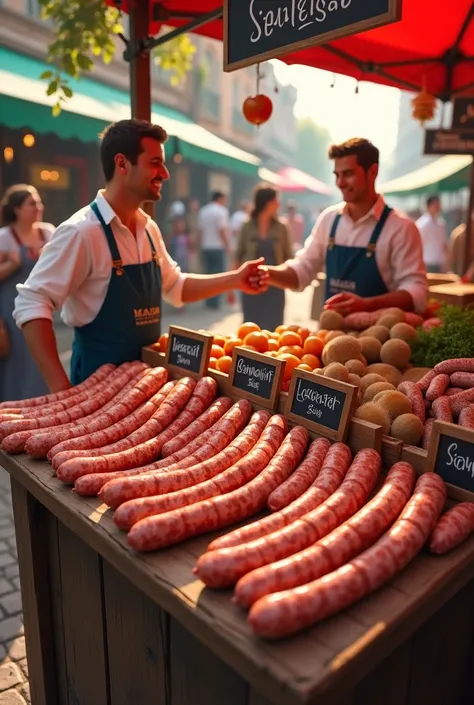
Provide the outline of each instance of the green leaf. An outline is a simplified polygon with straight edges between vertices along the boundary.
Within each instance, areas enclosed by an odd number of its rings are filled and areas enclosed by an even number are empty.
[[[49,79],[53,77],[53,71],[49,70],[47,70],[42,73],[39,78],[40,80],[44,80]]]
[[[56,79],[52,81],[51,82],[48,87],[46,92],[48,96],[50,96],[57,92],[58,86],[58,80]]]
[[[52,111],[52,113],[54,117],[58,117],[62,111],[60,102],[59,101],[53,106]]]
[[[62,83],[61,88],[65,97],[68,98],[72,98],[73,94],[73,92],[71,88],[68,86],[63,84]]]
[[[77,64],[82,70],[86,71],[90,71],[92,70],[94,66],[94,62],[88,57],[82,54],[78,54],[77,57]]]

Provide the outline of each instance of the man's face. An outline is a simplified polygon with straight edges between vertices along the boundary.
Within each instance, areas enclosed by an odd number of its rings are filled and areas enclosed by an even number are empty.
[[[127,172],[127,179],[129,188],[143,201],[153,201],[160,200],[163,181],[168,180],[170,175],[165,164],[165,157],[163,145],[151,138],[146,137],[141,140],[142,151],[138,157],[136,165],[129,165]]]
[[[433,217],[437,217],[439,215],[441,207],[440,206],[440,202],[437,198],[436,200],[432,201],[428,207],[428,211]]]
[[[334,172],[336,179],[336,185],[341,190],[344,201],[348,203],[355,203],[365,199],[369,193],[373,188],[378,169],[377,165],[371,166],[367,171],[359,165],[356,154],[336,159],[335,158]]]

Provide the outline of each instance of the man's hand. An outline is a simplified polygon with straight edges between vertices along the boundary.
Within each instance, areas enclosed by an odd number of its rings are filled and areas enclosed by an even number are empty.
[[[349,293],[339,293],[327,300],[324,309],[333,310],[339,313],[344,317],[350,314],[366,310],[366,306],[363,298],[357,295]]]
[[[247,262],[240,266],[237,272],[237,282],[236,286],[245,293],[250,294],[259,294],[265,292],[268,288],[268,282],[269,276],[268,272],[264,266],[264,259],[262,258],[256,260]]]

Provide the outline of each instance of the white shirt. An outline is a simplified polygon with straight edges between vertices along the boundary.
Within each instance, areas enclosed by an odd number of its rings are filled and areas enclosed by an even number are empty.
[[[393,291],[402,289],[411,293],[416,311],[422,312],[426,306],[428,291],[425,266],[423,261],[421,239],[415,223],[406,215],[398,211],[392,211],[378,239],[375,254],[376,263],[388,291]],[[342,204],[330,207],[322,212],[304,246],[288,263],[297,274],[301,291],[308,286],[317,274],[325,268],[326,253],[331,227],[338,212],[342,214],[336,233],[336,244],[342,246],[367,247],[376,224],[380,218],[385,205],[384,198],[380,195],[373,208],[363,217],[355,222],[350,218],[346,206]]]
[[[13,234],[10,226],[0,228],[0,252],[8,254],[8,257],[13,261],[20,263],[20,246]],[[56,228],[50,223],[41,222],[36,225],[41,229],[45,242],[49,242]]]
[[[440,267],[445,267],[447,263],[447,249],[448,247],[446,225],[444,219],[440,217],[434,217],[428,213],[424,213],[416,222],[421,237],[423,249],[423,256],[426,265],[432,265]]]
[[[104,232],[93,211],[87,206],[76,213],[58,227],[51,240],[44,248],[38,261],[26,282],[17,286],[18,295],[15,301],[13,316],[18,327],[31,320],[41,318],[52,319],[54,309],[61,309],[61,317],[66,325],[73,327],[82,327],[95,319],[104,301],[112,272],[112,257]],[[136,227],[136,238],[119,219],[100,191],[95,198],[105,223],[111,224],[123,265],[139,264],[151,261],[151,247],[144,228],[147,229],[154,243],[161,267],[163,298],[175,306],[182,306],[182,292],[185,276],[167,252],[158,225],[144,212],[139,210]]]
[[[229,226],[229,213],[226,207],[216,202],[211,202],[200,209],[198,216],[198,227],[201,233],[201,243],[202,249],[215,249],[224,250],[224,245],[222,239],[219,233],[222,230],[228,230]]]
[[[240,234],[242,227],[249,219],[248,213],[243,210],[238,210],[231,216],[230,221],[230,233],[229,244],[231,252],[235,252],[238,238]]]

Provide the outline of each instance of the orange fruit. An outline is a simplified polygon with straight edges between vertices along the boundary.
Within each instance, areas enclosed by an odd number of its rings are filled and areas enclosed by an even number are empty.
[[[253,351],[253,352],[257,352],[256,348],[251,345],[249,345],[245,344],[241,346],[242,348]]]
[[[292,348],[293,354],[300,358],[303,356],[304,352],[303,348],[299,345],[293,345]]]
[[[288,330],[288,326],[284,325],[280,325],[276,327],[275,332],[276,333],[280,336],[282,333]]]
[[[312,370],[320,368],[321,366],[320,360],[315,355],[306,353],[301,358],[301,363],[302,363],[309,366]]]
[[[272,332],[270,335],[270,338],[278,341],[280,334],[276,332]]]
[[[237,336],[243,340],[244,340],[247,335],[252,332],[261,330],[259,326],[252,322],[245,322],[240,325],[237,332]]]
[[[280,354],[289,354],[293,355],[294,354],[294,350],[293,346],[284,346],[279,348],[278,353]]]
[[[213,344],[211,348],[211,357],[213,357],[217,359],[224,356],[224,351],[222,347],[218,345],[214,344]]]
[[[277,351],[279,350],[279,346],[278,341],[272,338],[271,337],[268,341],[268,350],[273,351]]]
[[[294,355],[286,353],[280,353],[277,357],[285,362],[285,367],[283,377],[285,381],[290,379],[292,375],[293,371],[300,363],[299,358]]]
[[[328,332],[329,331],[325,329],[321,329],[316,333],[316,337],[317,337],[324,340],[324,339]]]
[[[310,365],[306,364],[299,364],[296,369],[299,369],[304,370],[308,372],[312,372],[313,370],[313,369]]]
[[[291,331],[287,331],[282,333],[279,340],[280,347],[297,345],[301,346],[302,342],[301,337],[295,332]]]
[[[160,352],[166,352],[168,341],[169,336],[168,333],[166,333],[161,335],[158,341],[158,344]]]
[[[299,324],[292,324],[287,326],[288,331],[296,332],[299,330],[300,326]]]
[[[309,336],[304,342],[303,348],[305,354],[310,354],[319,357],[322,352],[324,347],[324,343],[319,337],[315,336]]]
[[[217,369],[216,364],[217,366],[217,359],[213,357],[210,357],[209,359],[208,368],[211,369]]]
[[[289,390],[290,384],[290,380],[283,380],[281,384],[281,391],[284,392],[288,392]]]
[[[310,331],[309,329],[305,327],[301,327],[297,331],[300,336],[301,340],[304,342],[309,335],[310,335]]]
[[[218,370],[224,373],[229,374],[231,368],[232,362],[232,358],[229,356],[223,355],[225,356],[223,356],[217,360],[216,366],[217,370]]]
[[[226,337],[221,334],[214,334],[213,344],[217,345],[220,347],[224,348],[224,346],[226,342]]]
[[[267,338],[268,340],[271,336],[272,338],[272,332],[270,330],[266,329],[262,329],[261,331]]]
[[[230,338],[230,339],[226,341],[224,347],[224,351],[226,356],[232,356],[232,352],[235,347],[240,346],[244,343],[243,342],[240,338]]]
[[[265,354],[272,357],[278,357],[278,351],[272,351],[270,350],[265,353]]]
[[[256,331],[248,334],[244,339],[244,344],[254,347],[257,351],[262,353],[266,352],[269,348],[268,339],[264,333],[260,331]]]

